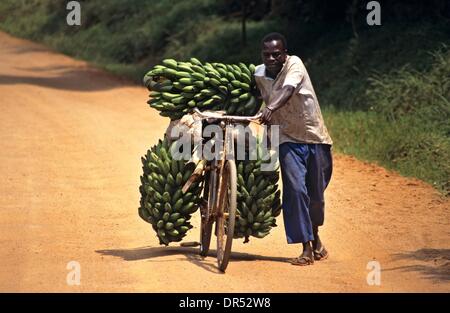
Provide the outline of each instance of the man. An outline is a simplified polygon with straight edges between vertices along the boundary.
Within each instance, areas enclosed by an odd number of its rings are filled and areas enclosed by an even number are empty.
[[[317,97],[306,69],[299,57],[287,55],[287,45],[284,36],[278,33],[270,33],[262,39],[262,64],[256,67],[255,74],[256,84],[266,105],[262,111],[261,122],[270,125],[279,125],[280,134],[279,143],[279,156],[281,168],[283,187],[282,207],[287,240],[289,244],[302,243],[303,249],[299,257],[290,262],[295,265],[309,265],[318,260],[327,259],[328,253],[318,236],[318,228],[324,223],[324,191],[330,181],[332,170],[332,162],[331,149],[332,141],[324,124]]]

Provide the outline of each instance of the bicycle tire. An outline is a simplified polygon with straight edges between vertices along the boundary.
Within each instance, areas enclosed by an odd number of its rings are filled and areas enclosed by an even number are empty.
[[[206,194],[206,199],[208,204],[205,212],[200,211],[201,216],[200,229],[200,243],[199,254],[202,256],[207,256],[210,247],[212,228],[214,220],[210,218],[209,213],[212,212],[212,206],[215,200],[216,196],[217,176],[215,171],[211,171],[206,175],[205,182],[205,186],[208,186],[208,191]]]
[[[221,179],[221,185],[219,190],[223,190],[226,193],[219,205],[218,212],[216,219],[217,237],[217,258],[219,270],[225,272],[228,265],[231,253],[232,244],[234,233],[236,215],[237,199],[237,172],[234,160],[228,160],[224,166],[226,179]],[[225,217],[224,213],[228,213],[228,217]],[[224,242],[224,236],[225,238],[225,245]]]

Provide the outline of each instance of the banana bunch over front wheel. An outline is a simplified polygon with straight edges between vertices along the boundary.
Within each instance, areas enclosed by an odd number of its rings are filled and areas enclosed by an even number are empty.
[[[279,171],[277,167],[271,171],[262,171],[261,167],[263,163],[263,150],[260,142],[258,142],[257,153],[257,160],[246,160],[237,162],[237,180],[238,186],[237,191],[237,208],[239,215],[236,221],[234,238],[238,238],[245,237],[247,242],[249,236],[262,238],[268,235],[272,227],[276,226],[276,217],[281,213],[281,207],[280,192],[278,189]]]

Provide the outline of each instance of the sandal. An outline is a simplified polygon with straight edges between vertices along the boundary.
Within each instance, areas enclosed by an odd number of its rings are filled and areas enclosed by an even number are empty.
[[[314,263],[314,259],[311,258],[307,256],[300,256],[300,257],[293,259],[289,262],[293,265],[302,266],[311,265]]]
[[[329,255],[327,250],[326,250],[323,245],[320,250],[314,250],[313,252],[314,256],[314,260],[318,261],[327,259]]]

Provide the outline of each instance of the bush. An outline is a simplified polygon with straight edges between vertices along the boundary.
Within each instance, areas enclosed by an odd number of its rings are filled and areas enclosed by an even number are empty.
[[[449,135],[450,131],[450,126],[448,122],[450,117],[450,51],[447,46],[443,46],[442,50],[432,53],[433,58],[430,69],[426,71],[418,71],[405,67],[385,75],[377,75],[369,79],[370,85],[365,94],[369,105],[375,110],[379,112],[389,120],[393,122],[397,121],[406,115],[412,115],[433,131],[441,132],[445,135]]]

